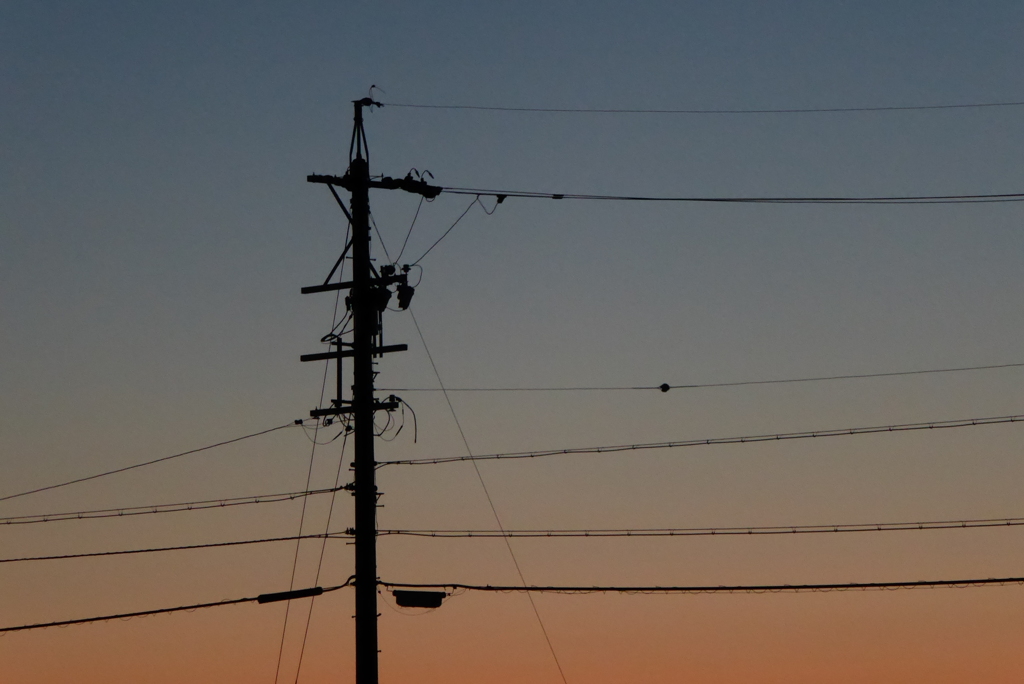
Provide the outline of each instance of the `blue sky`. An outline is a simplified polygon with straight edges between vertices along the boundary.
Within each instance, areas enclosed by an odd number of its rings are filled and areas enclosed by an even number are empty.
[[[0,495],[206,444],[301,417],[316,403],[322,370],[296,358],[317,349],[334,304],[329,295],[299,296],[299,287],[321,281],[341,247],[343,223],[326,189],[305,183],[306,174],[344,172],[353,101],[375,84],[384,103],[590,108],[752,109],[1022,102],[1021,47],[1024,7],[1010,2],[426,3],[6,3],[0,10],[0,379]],[[488,217],[477,206],[427,258],[413,305],[444,381],[451,386],[676,384],[1022,362],[1020,204],[902,207],[635,205],[509,199]],[[385,107],[366,116],[374,173],[429,169],[440,185],[564,192],[726,196],[1020,193],[1021,108],[815,115],[622,115],[475,112]],[[947,437],[897,438],[772,450],[719,450],[715,459],[671,456],[486,466],[484,471],[508,527],[849,522],[872,518],[1016,515],[1019,437],[1012,426]],[[473,450],[488,452],[946,419],[1021,412],[1020,370],[813,386],[635,395],[456,395],[454,401]],[[1010,572],[1022,560],[1003,543],[971,541],[952,549],[928,542],[782,547],[707,546],[688,579],[874,579],[878,576]],[[301,489],[310,443],[291,433],[258,445],[2,505],[5,515]],[[132,606],[274,590],[287,578],[292,551],[277,547],[252,562],[224,553],[197,577],[183,558],[133,574],[115,564],[92,567],[80,590],[66,583],[73,566],[49,567],[45,579],[65,588],[49,602],[31,599],[35,575],[0,580],[5,623],[105,611],[126,572],[137,584]],[[295,533],[298,508],[250,515],[2,532],[8,554]],[[382,471],[383,525],[488,527],[494,524],[471,469],[448,466],[427,472]],[[637,563],[603,563],[623,547],[523,546],[525,573],[536,580],[673,580],[693,557],[681,547],[644,546]],[[397,541],[382,551],[382,574],[409,578],[507,580],[512,568],[501,546],[431,548]],[[387,457],[430,457],[463,448],[441,396],[407,394],[419,417],[419,442],[406,433],[380,450]],[[382,363],[381,387],[427,387],[436,383],[411,320],[396,314],[386,322],[388,341],[411,346]],[[457,218],[472,198],[443,196],[421,210],[407,253],[416,258]],[[416,209],[416,197],[381,192],[370,200],[387,247],[400,244]],[[317,455],[316,481],[333,479],[337,451]],[[349,559],[341,548],[329,567],[344,579]],[[102,661],[95,676],[110,682],[112,662]],[[160,573],[186,578],[171,592]],[[258,622],[272,636],[281,616]],[[167,677],[200,676],[171,668]]]

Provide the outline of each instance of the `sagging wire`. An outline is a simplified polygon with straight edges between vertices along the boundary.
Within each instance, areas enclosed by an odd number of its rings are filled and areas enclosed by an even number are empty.
[[[410,268],[419,268],[419,278],[416,283],[411,286],[415,288],[419,286],[422,281],[424,273],[423,267],[417,264],[410,264]]]
[[[325,441],[316,441],[315,432],[311,437],[309,428],[304,429],[304,434],[309,441],[314,443],[318,446],[324,446],[332,443],[345,433],[348,426],[345,422],[341,422],[341,430],[336,434]],[[322,420],[317,423],[318,428],[323,428],[330,427],[334,421],[328,422],[326,420]]]
[[[830,592],[935,588],[964,588],[990,586],[1024,585],[1024,577],[1003,577],[999,578],[980,578],[945,580],[803,584],[745,585],[642,586],[565,586],[477,585],[458,583],[436,584],[395,583],[380,581],[378,585],[391,589],[444,589],[504,593],[528,593],[585,594],[608,593],[635,594],[679,594],[748,593],[759,594],[782,593],[826,593]]]
[[[474,205],[479,204],[487,215],[493,214],[496,209],[498,204],[502,204],[507,194],[493,193],[482,193],[476,195],[474,199],[466,208],[449,228],[415,261],[410,266],[418,265],[420,261],[428,255],[458,224],[468,213]],[[494,209],[488,211],[480,200],[481,194],[496,194],[497,200]]]
[[[391,410],[386,412],[387,421],[383,427],[377,424],[376,420],[374,420],[374,427],[377,431],[373,434],[377,437],[389,442],[394,440],[397,436],[397,432],[401,431],[401,425],[398,429],[395,434],[389,438],[384,436],[390,428],[394,422]]]
[[[403,427],[405,420],[404,413],[406,408],[408,408],[413,417],[414,435],[414,445],[418,440],[418,419],[412,406],[402,398],[392,394],[387,398],[391,401],[396,401],[401,403],[402,407],[402,411]]]
[[[502,204],[506,197],[505,195],[499,194],[495,196],[495,205],[489,212],[482,202],[479,202],[479,196],[478,201],[483,211],[488,215],[493,215],[499,205]]]
[[[393,395],[389,395],[386,399],[387,402],[400,403],[400,408],[399,419],[395,418],[393,410],[387,410],[387,421],[382,427],[374,420],[375,436],[380,438],[384,441],[391,442],[395,440],[404,428],[406,421],[406,417],[405,412],[407,407],[412,416],[414,434],[413,439],[414,443],[418,443],[418,420],[414,410],[411,405],[400,397]],[[392,427],[398,425],[392,434],[387,434]]]
[[[321,339],[321,343],[331,343],[345,334],[351,331],[345,327],[352,319],[351,313],[346,307],[346,311],[341,320],[336,323],[328,334],[324,335]]]

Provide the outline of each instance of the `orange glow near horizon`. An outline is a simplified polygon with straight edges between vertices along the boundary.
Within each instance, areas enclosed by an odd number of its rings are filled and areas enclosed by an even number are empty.
[[[862,525],[1024,518],[1024,421],[968,426],[982,417],[1024,416],[1024,3],[848,2],[419,2],[179,3],[37,0],[0,6],[0,628],[200,604],[345,582],[355,571],[350,538],[275,540],[353,528],[352,449],[340,419],[311,430],[310,413],[351,395],[352,359],[302,363],[350,334],[345,290],[300,293],[352,279],[351,220],[314,175],[342,176],[349,167],[354,104],[369,94],[384,104],[363,110],[370,178],[421,176],[448,190],[431,198],[371,182],[370,257],[378,274],[407,273],[412,308],[381,310],[381,345],[408,347],[373,359],[375,396],[403,400],[376,412],[377,530],[620,530]],[[399,608],[383,584],[379,596],[380,684],[563,684],[590,684],[1019,684],[1024,681],[1024,586],[758,594],[533,594],[513,592],[454,591],[437,610]],[[757,535],[499,538],[379,535],[377,569],[381,583],[633,587],[908,582],[1024,577],[1024,524],[985,527]],[[0,635],[0,684],[330,684],[354,682],[354,591],[347,587],[312,600],[238,605]],[[461,462],[468,455],[536,452],[550,456]],[[963,421],[956,429],[891,430],[893,425]],[[814,438],[743,440],[786,433],[814,433]]]

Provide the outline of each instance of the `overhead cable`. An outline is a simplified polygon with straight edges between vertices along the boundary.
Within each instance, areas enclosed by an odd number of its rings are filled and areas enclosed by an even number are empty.
[[[713,203],[722,204],[923,204],[961,204],[1015,202],[1024,201],[1024,193],[936,195],[871,196],[759,197],[663,196],[583,194],[452,187],[443,187],[442,192],[455,195],[492,196],[502,199],[509,197],[535,199],[651,202]]]
[[[347,444],[347,431],[342,443],[335,482],[335,494],[332,494],[330,505],[326,518],[325,531],[321,536],[322,542],[318,561],[316,574],[313,582],[316,586],[319,582],[325,552],[327,539],[332,537],[328,534],[336,500],[336,492],[340,489],[341,473],[345,458],[345,452]],[[296,669],[295,684],[298,684],[304,657],[315,600],[315,598],[310,602]],[[352,535],[346,533],[345,538],[352,538]]]
[[[932,588],[962,588],[999,585],[1024,585],[1024,577],[1005,577],[949,580],[893,582],[818,584],[673,586],[564,586],[478,585],[458,583],[426,584],[379,582],[379,586],[391,589],[426,589],[479,591],[509,593],[518,592],[580,594],[604,593],[657,594],[746,593],[783,593]],[[14,632],[115,620],[255,602],[263,603],[278,599],[275,595],[265,594],[259,596],[100,616],[0,628],[0,633]],[[316,595],[332,592],[353,585],[350,577],[344,584],[317,589]],[[315,595],[310,589],[305,595]]]
[[[245,603],[256,602],[261,604],[285,599],[280,597],[293,592],[283,592],[279,594],[265,594],[257,596],[165,608],[147,610],[101,616],[31,624],[0,628],[0,634],[54,627],[60,627],[112,620],[122,620],[130,618],[187,611]],[[301,591],[306,596],[317,595],[335,591],[351,585],[354,581],[350,577],[344,584],[328,587],[318,587]]]
[[[401,260],[421,209],[425,198],[421,195],[411,223],[404,240],[400,251],[395,260],[396,265]]]
[[[443,234],[432,243],[431,246],[414,261],[409,266],[415,266],[433,250],[439,243],[445,239],[448,235],[468,213],[475,204],[479,203],[479,196],[477,196],[466,208]],[[461,194],[465,193],[457,193]]]
[[[411,459],[380,461],[378,465],[424,465],[450,463],[468,460],[498,460],[536,458],[559,455],[612,453],[630,451],[677,448],[699,446],[755,443],[814,438],[958,428],[1024,422],[1024,415],[1007,416],[863,427],[731,437],[698,439],[632,444],[546,450],[542,451],[515,452],[468,456],[454,456],[426,459]]]
[[[402,583],[380,582],[379,584],[389,589],[438,590],[457,590],[506,593],[528,592],[533,593],[585,594],[602,593],[651,594],[762,593],[789,593],[864,590],[885,590],[931,588],[962,588],[1013,584],[1024,585],[1024,577],[1005,577],[1001,578],[988,578],[884,582],[863,582],[807,584],[722,585],[662,586],[563,586],[480,585],[459,583]]]
[[[688,528],[549,529],[489,530],[437,530],[415,529],[382,529],[377,531],[380,536],[392,535],[443,538],[495,538],[503,536],[511,538],[560,538],[659,537],[784,535],[859,532],[909,531],[926,530],[968,529],[1024,526],[1024,517],[1002,518],[849,524]]]
[[[30,562],[61,560],[155,553],[177,551],[229,547],[290,541],[301,539],[351,539],[351,534],[338,532],[336,533],[313,534],[297,536],[289,536],[210,543],[107,551],[52,555],[0,558],[0,564],[7,563]]]
[[[445,391],[444,395],[469,459],[472,464],[496,523],[502,533],[505,529],[480,469],[472,458],[473,454],[458,417],[450,398]],[[527,594],[532,609],[562,681],[567,684],[567,679],[540,613],[531,595]],[[410,308],[409,312],[442,392],[444,392],[444,384],[413,312]],[[527,586],[524,574],[507,535],[502,535],[506,546],[522,586]],[[473,202],[479,202],[479,198]]]
[[[667,392],[673,389],[695,389],[817,382],[922,375],[1024,367],[1024,363],[999,364],[949,368],[857,374],[851,374],[795,378],[705,383],[622,386],[607,386],[481,387],[447,388],[447,392],[541,392],[564,391],[656,391]],[[434,388],[386,388],[381,391],[408,392],[436,392],[441,390]]]
[[[300,420],[272,428],[202,447],[112,470],[51,485],[0,497],[0,501],[4,501],[92,480],[159,463],[238,442],[302,424]]]
[[[502,536],[513,538],[570,538],[728,536],[782,535],[860,532],[912,531],[992,528],[1024,526],[1024,517],[851,524],[690,528],[553,529],[541,530],[522,529],[480,530],[378,529],[378,536],[404,536],[446,538],[496,538]],[[197,544],[66,554],[0,558],[0,564],[8,563],[62,560],[242,546],[308,539],[352,539],[351,531]]]
[[[567,108],[495,106],[405,103],[380,103],[387,107],[444,110],[460,110],[502,112],[596,114],[730,115],[776,114],[854,113],[863,112],[896,112],[996,108],[1017,107],[1024,106],[1024,101],[1001,101],[995,102],[925,105],[883,106],[867,106],[812,108],[746,109],[668,109],[646,108]]]
[[[297,534],[289,585],[289,591],[294,590],[294,584],[298,561],[306,509],[307,500],[303,499]],[[283,620],[278,656],[275,668],[274,684],[278,684],[291,605],[290,599],[286,604]],[[313,471],[315,452],[318,445],[317,436],[322,421],[317,420],[314,429],[305,489],[309,490]],[[322,406],[325,393],[329,365],[325,363],[320,394],[317,406]],[[338,290],[332,315],[332,332],[337,328],[337,314],[340,297],[340,290]],[[341,357],[336,360],[340,386],[341,368]],[[352,222],[350,217],[348,229],[346,231],[346,244],[348,244],[348,235],[351,230]],[[339,275],[339,283],[343,276],[344,267]],[[332,492],[331,506],[333,511],[334,496]],[[378,236],[383,247],[383,240],[378,230]],[[341,203],[332,186],[331,191]],[[334,491],[336,493],[338,486],[336,481]],[[339,385],[339,400],[341,389]],[[342,432],[347,434],[347,429]]]
[[[86,510],[69,512],[0,517],[0,524],[9,525],[44,523],[62,521],[125,517],[130,516],[187,511],[289,501],[316,495],[335,492],[334,488],[321,489],[220,499],[116,508]]]

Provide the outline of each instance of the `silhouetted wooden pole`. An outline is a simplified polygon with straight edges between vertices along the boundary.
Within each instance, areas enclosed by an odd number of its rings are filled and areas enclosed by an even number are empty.
[[[371,295],[371,277],[369,211],[369,165],[362,153],[362,100],[355,103],[355,134],[358,138],[356,157],[351,161],[348,174],[350,178],[352,226],[352,278],[351,301],[353,321],[353,388],[352,403],[354,422],[355,556],[356,684],[378,684],[377,585],[376,560],[376,515],[377,495],[375,481],[374,429],[373,344],[378,322],[378,311]]]
[[[429,198],[436,197],[442,190],[408,174],[403,180],[386,177],[370,178],[369,157],[363,125],[363,108],[380,105],[368,97],[354,102],[354,123],[349,156],[349,168],[344,176],[309,175],[308,182],[327,184],[352,227],[351,243],[344,248],[351,251],[352,277],[350,281],[329,282],[348,252],[343,252],[324,284],[301,288],[304,294],[349,289],[346,305],[353,316],[352,342],[348,344],[332,333],[330,341],[334,348],[332,352],[303,355],[301,361],[336,361],[337,393],[331,407],[318,407],[309,414],[318,419],[334,416],[351,415],[354,434],[354,482],[348,487],[355,495],[355,562],[356,684],[378,684],[376,530],[377,489],[375,484],[374,415],[377,410],[394,410],[400,406],[396,397],[378,403],[374,396],[374,357],[408,349],[405,344],[382,346],[381,316],[391,297],[390,286],[397,286],[399,308],[406,308],[414,290],[407,283],[408,266],[397,272],[397,264],[382,265],[377,273],[371,263],[369,213],[369,188],[400,189]],[[351,400],[345,400],[341,362],[346,356],[353,359]],[[351,192],[350,212],[333,189],[336,185]]]

